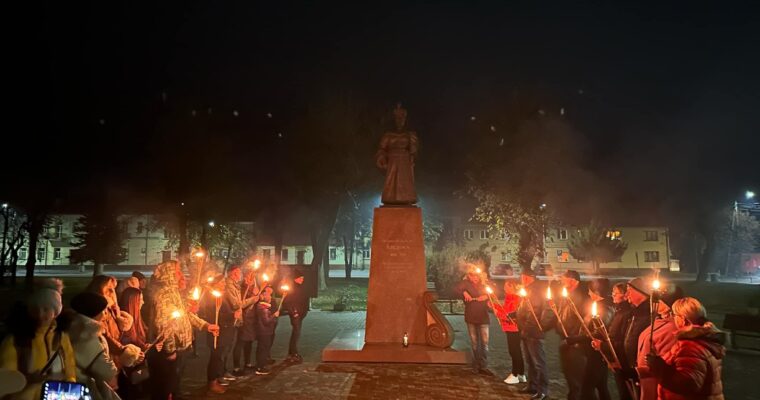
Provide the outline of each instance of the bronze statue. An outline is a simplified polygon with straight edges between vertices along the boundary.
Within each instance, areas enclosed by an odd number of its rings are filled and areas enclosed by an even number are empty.
[[[416,132],[405,130],[407,112],[399,103],[393,111],[396,127],[395,131],[386,132],[382,137],[378,151],[375,157],[376,165],[386,173],[386,177],[382,197],[382,204],[397,206],[402,205],[412,205],[417,202],[417,198],[414,183],[414,165],[418,147],[418,140]]]

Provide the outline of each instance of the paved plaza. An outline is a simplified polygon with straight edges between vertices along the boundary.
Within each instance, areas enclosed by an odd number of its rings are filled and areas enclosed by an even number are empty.
[[[287,354],[287,341],[291,330],[287,317],[280,320],[272,355],[277,361],[270,376],[246,376],[233,383],[225,395],[207,396],[205,389],[207,349],[199,348],[199,357],[188,360],[183,377],[183,389],[190,399],[218,397],[230,400],[245,399],[500,399],[527,399],[528,396],[517,393],[519,387],[506,385],[502,381],[507,373],[508,358],[505,337],[492,317],[489,359],[489,365],[496,377],[473,375],[466,366],[433,365],[321,363],[321,351],[341,329],[364,328],[365,312],[349,312],[339,313],[315,311],[308,313],[300,346],[305,362],[297,365],[282,364],[282,360]],[[724,366],[724,386],[727,399],[760,399],[760,393],[754,383],[760,371],[760,353],[742,352],[730,352]],[[560,369],[556,350],[558,343],[556,335],[550,333],[546,345],[550,383],[550,398],[564,399],[566,392]],[[462,315],[448,316],[459,337],[466,334]],[[615,399],[614,385],[609,383]]]

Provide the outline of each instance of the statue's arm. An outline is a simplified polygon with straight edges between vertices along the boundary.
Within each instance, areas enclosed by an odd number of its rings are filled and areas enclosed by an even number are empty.
[[[387,154],[388,138],[384,135],[381,140],[378,150],[375,156],[376,166],[381,169],[385,170],[387,166]]]
[[[413,161],[416,159],[418,150],[418,138],[415,132],[411,132],[410,135],[409,149],[412,160]]]

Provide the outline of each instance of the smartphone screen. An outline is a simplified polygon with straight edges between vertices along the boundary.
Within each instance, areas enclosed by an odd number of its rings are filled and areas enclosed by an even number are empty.
[[[84,384],[59,381],[45,381],[43,385],[41,396],[41,400],[92,400],[89,390]]]

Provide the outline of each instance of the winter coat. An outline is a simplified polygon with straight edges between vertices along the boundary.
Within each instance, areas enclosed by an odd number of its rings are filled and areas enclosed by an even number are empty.
[[[545,299],[546,283],[536,280],[525,288],[527,293],[526,297],[522,299],[518,307],[517,314],[517,321],[519,329],[521,333],[521,337],[537,339],[543,339],[545,335],[543,329],[542,315],[549,309],[545,304]],[[537,324],[536,319],[542,322],[541,329]]]
[[[640,400],[657,400],[657,388],[660,379],[652,373],[646,362],[646,357],[650,352],[650,346],[651,328],[647,327],[639,336],[638,356],[636,365],[636,369],[640,380],[641,395]],[[655,353],[667,361],[671,354],[671,350],[677,341],[676,334],[678,330],[674,322],[672,317],[665,319],[655,319],[653,341]]]
[[[52,355],[57,342],[60,347],[59,355],[53,363],[46,379],[76,382],[76,362],[73,348],[68,333],[56,331],[56,322],[54,321],[48,326],[40,327],[31,341],[30,347],[25,350],[29,354],[27,362],[26,371],[22,371],[19,365],[19,352],[13,335],[6,336],[0,345],[0,368],[22,372],[26,375],[40,372]],[[21,392],[9,395],[9,399],[16,400],[40,400],[42,382],[29,383]]]
[[[722,361],[726,352],[724,345],[725,337],[712,323],[708,322],[704,326],[691,325],[677,331],[677,342],[666,361],[658,391],[659,399],[666,400],[724,400],[721,375]]]
[[[625,358],[627,363],[624,367],[631,368],[635,368],[637,359],[639,339],[640,334],[651,324],[650,317],[649,301],[644,301],[636,307],[632,307],[628,320],[625,326],[625,332],[623,342]]]
[[[465,322],[469,324],[489,324],[489,318],[487,300],[476,300],[476,298],[486,294],[483,283],[477,285],[471,282],[468,278],[457,285],[455,291],[463,296],[466,291],[472,298],[472,300],[464,303],[465,307],[464,316]]]
[[[283,300],[283,309],[287,310],[289,315],[294,318],[304,318],[309,310],[309,297],[305,289],[302,284],[294,283],[292,286],[291,290]]]
[[[569,293],[567,298],[560,296],[559,297],[553,296],[553,301],[556,306],[557,312],[563,324],[559,324],[555,315],[548,304],[546,307],[548,311],[545,315],[547,322],[544,326],[545,329],[553,325],[557,333],[561,337],[565,337],[562,327],[563,325],[569,337],[584,335],[585,330],[583,328],[584,320],[578,318],[572,305],[576,308],[582,319],[590,312],[590,300],[587,293],[582,290],[580,286]]]
[[[254,284],[249,289],[248,285],[243,285],[243,295],[245,298],[245,303],[251,303],[251,305],[243,308],[243,325],[240,329],[239,338],[244,341],[254,341],[256,338],[255,330],[256,310],[255,304],[259,299],[258,290]]]
[[[108,382],[112,382],[118,372],[117,366],[110,357],[108,346],[101,323],[82,315],[78,314],[73,320],[69,331],[72,343],[75,350],[77,373],[77,381],[85,384],[90,388],[94,399],[110,399],[112,391],[106,387]]]
[[[274,335],[278,318],[274,316],[276,309],[276,305],[274,300],[270,303],[259,301],[256,305],[256,319],[255,326],[256,336],[258,337]]]
[[[520,297],[515,294],[505,294],[505,299],[503,304],[494,303],[494,312],[504,332],[518,332],[517,317],[516,312],[520,303]]]
[[[150,304],[146,304],[150,308],[148,326],[154,341],[159,335],[163,337],[164,343],[162,352],[170,354],[176,351],[186,349],[192,344],[193,336],[193,327],[203,330],[207,328],[208,324],[197,316],[187,310],[178,288],[175,275],[177,266],[171,262],[158,264],[151,278]],[[177,318],[172,318],[172,313],[177,310],[181,315]]]
[[[630,318],[631,306],[627,301],[621,303],[613,304],[614,314],[610,323],[608,331],[609,335],[617,356],[622,365],[628,365],[625,354],[624,341],[627,325]]]

